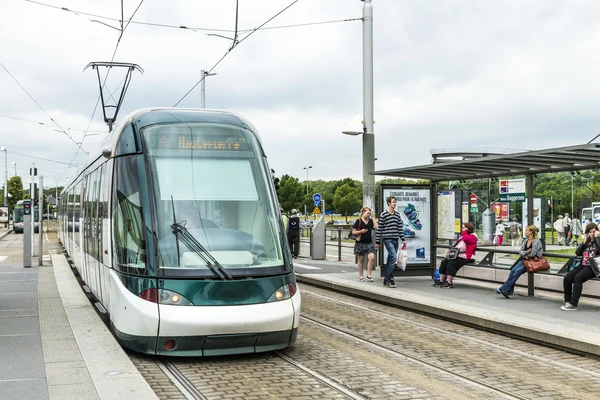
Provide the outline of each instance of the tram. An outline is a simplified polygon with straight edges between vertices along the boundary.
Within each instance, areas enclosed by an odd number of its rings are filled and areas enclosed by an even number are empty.
[[[14,208],[13,213],[13,233],[24,233],[24,210],[23,212],[24,204],[23,206],[25,200],[18,200]],[[39,233],[39,207],[35,206],[32,213],[34,222],[34,233]]]
[[[100,149],[90,155],[75,179],[61,192],[58,206],[59,238],[81,278],[109,316],[111,331],[122,346],[141,353],[175,356],[204,356],[261,352],[285,348],[295,343],[300,316],[301,298],[294,276],[291,254],[288,247],[270,172],[260,139],[254,127],[242,117],[229,112],[187,109],[154,108],[137,111],[124,118],[104,140]]]

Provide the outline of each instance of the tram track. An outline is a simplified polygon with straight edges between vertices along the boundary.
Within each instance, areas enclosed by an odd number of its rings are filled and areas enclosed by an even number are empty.
[[[335,390],[350,399],[357,400],[367,400],[368,398],[360,395],[348,389],[343,386],[336,383],[331,379],[320,373],[310,368],[288,356],[283,354],[279,351],[275,351],[274,354],[293,366],[311,376],[317,380]]]
[[[600,373],[548,358],[539,356],[520,350],[500,345],[476,338],[462,335],[440,328],[395,315],[391,315],[371,308],[354,304],[316,293],[304,289],[302,293],[307,294],[340,304],[384,317],[388,318],[435,332],[439,334],[443,334],[451,337],[476,344],[482,345],[506,352],[535,361],[547,364],[551,364],[562,369],[566,369],[579,374],[587,374],[592,379],[600,379]],[[316,322],[307,317],[301,316],[301,318]]]
[[[486,383],[468,376],[454,372],[447,368],[420,359],[407,353],[389,349],[385,347],[362,338],[358,336],[320,322],[308,317],[301,316],[302,320],[308,321],[324,329],[334,333],[359,342],[364,345],[369,346],[386,353],[420,365],[445,374],[453,378],[458,379],[463,382],[497,394],[506,399],[525,400],[530,398],[517,395],[503,389]]]
[[[158,357],[153,357],[153,360],[166,376],[177,388],[187,400],[208,400],[194,385],[190,380],[186,378],[184,374],[179,371],[179,369],[166,359]]]

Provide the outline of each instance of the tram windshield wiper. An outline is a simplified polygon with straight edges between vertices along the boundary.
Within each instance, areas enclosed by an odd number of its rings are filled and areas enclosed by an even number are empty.
[[[231,276],[222,266],[206,249],[194,236],[190,234],[186,227],[182,223],[177,223],[175,218],[174,203],[173,205],[174,222],[171,226],[176,238],[176,241],[180,241],[190,250],[199,256],[204,262],[208,268],[212,271],[214,275],[223,280],[233,280]],[[178,250],[178,258],[179,256],[179,248]]]

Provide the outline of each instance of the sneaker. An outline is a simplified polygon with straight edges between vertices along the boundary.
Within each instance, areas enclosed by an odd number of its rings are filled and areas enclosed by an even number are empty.
[[[366,280],[369,282],[373,282],[374,281],[371,276],[366,276]]]
[[[414,238],[416,235],[414,231],[406,227],[404,227],[403,231],[405,239],[406,238]]]
[[[362,277],[360,277],[359,280],[360,282],[364,282],[366,280]]]
[[[391,288],[396,288],[396,284],[392,281],[388,283],[388,286]]]
[[[561,310],[568,311],[574,311],[578,310],[577,306],[575,306],[569,303],[567,303],[561,307]]]
[[[505,297],[505,298],[510,299],[510,294],[507,292],[503,290],[500,290],[500,294]]]
[[[422,225],[418,218],[418,213],[415,208],[413,204],[408,204],[408,206],[404,209],[403,213],[412,227],[418,230],[422,230]]]
[[[448,282],[444,282],[444,284],[440,285],[440,288],[454,288],[453,283]]]
[[[498,288],[495,290],[497,294],[501,294],[500,288]]]
[[[445,283],[441,281],[434,281],[433,285],[434,287],[443,285]]]
[[[386,287],[390,287],[390,283],[389,282],[385,282],[382,284]]]

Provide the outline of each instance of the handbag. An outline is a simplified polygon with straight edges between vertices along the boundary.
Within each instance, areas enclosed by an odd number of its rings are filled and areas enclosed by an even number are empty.
[[[527,271],[528,272],[532,272],[534,273],[540,271],[549,270],[550,266],[546,258],[542,257],[538,259],[525,259],[524,258],[523,263]]]
[[[361,239],[361,235],[363,234],[354,235],[352,232],[353,229],[351,228],[349,233],[348,235],[348,239],[354,240],[356,241],[360,241]],[[361,221],[359,218],[358,228],[360,228]]]
[[[600,256],[596,257],[589,258],[588,263],[590,266],[596,277],[596,278],[600,278]]]
[[[461,251],[457,248],[453,247],[449,249],[447,258],[451,260],[457,259],[458,255],[460,252]]]

